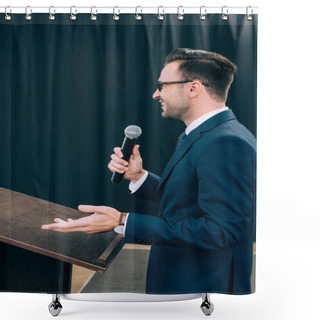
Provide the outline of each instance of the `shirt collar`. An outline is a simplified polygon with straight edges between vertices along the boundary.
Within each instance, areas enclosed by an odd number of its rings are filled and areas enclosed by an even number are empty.
[[[193,130],[210,118],[216,115],[221,112],[225,111],[229,109],[227,106],[217,109],[212,111],[202,116],[190,123],[190,124],[185,130],[187,136],[192,130]]]

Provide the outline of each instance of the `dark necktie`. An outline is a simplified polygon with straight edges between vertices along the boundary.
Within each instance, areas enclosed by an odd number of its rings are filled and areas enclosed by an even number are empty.
[[[176,146],[176,150],[178,149],[187,135],[186,134],[184,130],[180,136],[179,136]]]

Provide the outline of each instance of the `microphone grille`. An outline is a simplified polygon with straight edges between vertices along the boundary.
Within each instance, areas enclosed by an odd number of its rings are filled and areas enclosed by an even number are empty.
[[[135,139],[139,137],[141,135],[142,131],[140,127],[135,125],[131,125],[129,126],[124,130],[125,136],[131,139]]]

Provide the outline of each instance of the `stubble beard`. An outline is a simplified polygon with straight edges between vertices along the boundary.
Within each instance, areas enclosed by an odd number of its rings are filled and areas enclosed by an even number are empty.
[[[185,105],[179,106],[179,107],[167,105],[165,105],[165,109],[161,114],[163,118],[170,119],[183,120],[189,109],[189,106]]]

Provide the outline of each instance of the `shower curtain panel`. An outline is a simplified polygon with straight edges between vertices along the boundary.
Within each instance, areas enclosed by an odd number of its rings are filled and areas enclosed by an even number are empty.
[[[162,19],[155,14],[142,14],[140,19],[133,14],[100,14],[95,21],[90,14],[77,14],[73,20],[68,13],[55,15],[53,20],[46,13],[32,13],[31,20],[24,14],[0,14],[0,211],[0,291],[62,293],[89,292],[124,292],[173,294],[210,292],[234,294],[247,294],[255,291],[255,150],[257,93],[257,14],[248,19],[245,8],[243,14],[207,14],[204,18],[197,14],[164,14]],[[186,126],[183,121],[162,117],[166,106],[161,106],[167,91],[185,88],[190,84],[163,84],[161,92],[157,88],[157,81],[182,80],[161,74],[166,56],[180,47],[219,53],[239,67],[225,103],[229,109],[211,117],[189,133],[181,148],[176,150],[177,139]],[[124,180],[118,185],[110,181],[112,173],[107,167],[114,148],[122,144],[125,128],[130,125],[140,126],[143,134],[137,139],[144,167],[148,172],[147,179],[133,195],[128,188],[129,181]],[[107,206],[129,214],[124,232],[111,230],[90,234],[82,232],[63,232],[41,229],[42,225],[53,223],[55,218],[76,219],[93,214],[77,211],[79,204]],[[222,138],[220,145],[213,142],[220,134]],[[213,144],[204,142],[210,135]],[[152,99],[155,92],[163,98]],[[233,145],[233,138],[241,143]]]

